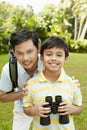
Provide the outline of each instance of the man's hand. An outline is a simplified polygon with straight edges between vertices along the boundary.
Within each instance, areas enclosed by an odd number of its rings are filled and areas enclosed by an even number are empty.
[[[78,88],[79,86],[80,88],[80,83],[78,79],[75,79],[74,75],[72,78],[72,79]]]

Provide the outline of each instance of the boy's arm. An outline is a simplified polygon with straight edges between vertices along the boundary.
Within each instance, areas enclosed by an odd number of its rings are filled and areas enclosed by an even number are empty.
[[[37,116],[36,111],[35,113],[35,108],[33,107],[23,107],[25,114],[27,114],[29,116]]]
[[[46,101],[45,103],[41,103],[33,107],[27,106],[29,107],[25,107],[25,105],[23,108],[25,113],[29,116],[34,116],[45,117],[49,116],[47,114],[51,112],[50,107],[49,108],[47,107],[43,107],[44,105],[48,105],[48,103]]]
[[[76,115],[81,113],[82,109],[82,95],[79,87],[75,86],[74,88],[73,101],[71,103],[67,102],[63,102],[59,104],[61,105],[58,107],[58,112],[62,115],[71,114]]]

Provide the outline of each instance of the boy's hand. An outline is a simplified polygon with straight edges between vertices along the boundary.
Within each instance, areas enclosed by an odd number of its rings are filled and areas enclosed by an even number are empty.
[[[73,112],[73,105],[66,102],[64,102],[60,103],[60,106],[58,108],[58,113],[61,115],[65,115],[74,113]]]
[[[42,117],[48,117],[48,115],[51,111],[50,107],[45,107],[43,106],[50,104],[46,102],[42,103],[41,103],[35,106],[34,109],[35,112],[37,116]]]

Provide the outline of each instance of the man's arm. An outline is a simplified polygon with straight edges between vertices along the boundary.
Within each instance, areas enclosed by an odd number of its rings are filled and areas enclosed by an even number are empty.
[[[77,78],[76,80],[74,76],[72,76],[72,79],[76,86],[79,87],[80,87],[80,82]]]
[[[16,92],[12,92],[8,93],[1,90],[0,91],[0,101],[3,102],[10,102],[23,98],[26,94],[26,90],[24,89],[20,90],[22,91]]]

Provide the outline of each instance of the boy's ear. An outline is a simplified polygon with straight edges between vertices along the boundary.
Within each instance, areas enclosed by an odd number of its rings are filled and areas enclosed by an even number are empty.
[[[68,58],[69,57],[65,57],[65,64],[67,62]]]

